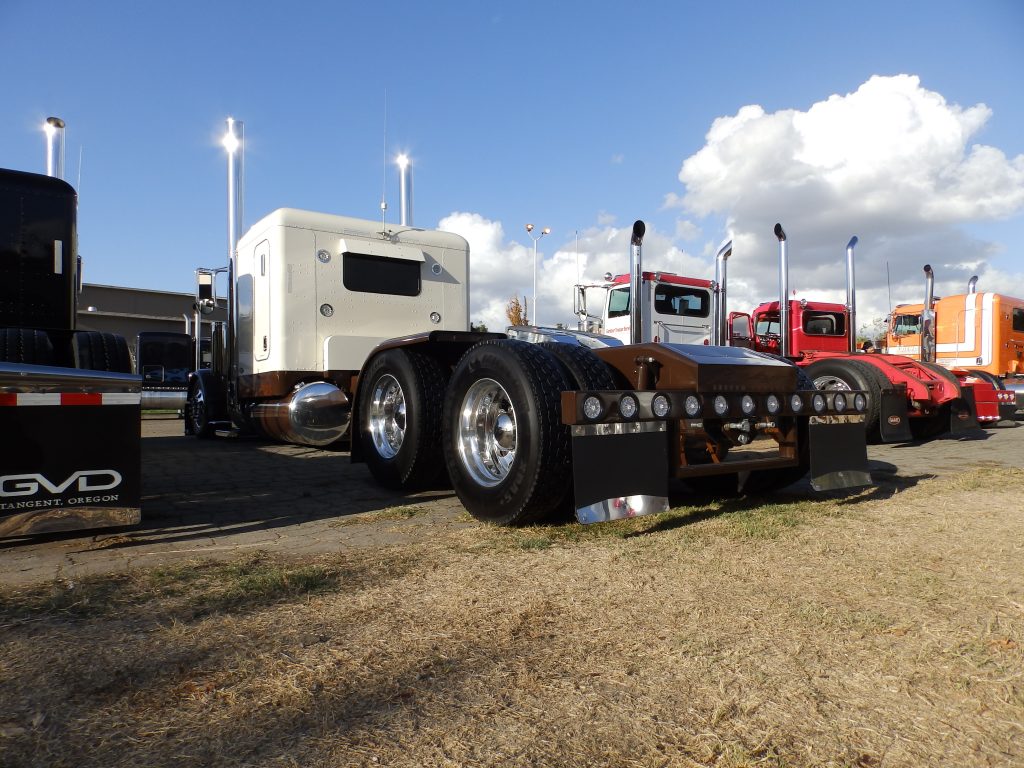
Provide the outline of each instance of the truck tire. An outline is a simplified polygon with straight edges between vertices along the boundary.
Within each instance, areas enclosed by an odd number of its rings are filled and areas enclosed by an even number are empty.
[[[54,365],[54,352],[51,340],[45,331],[32,329],[12,328],[2,328],[0,332],[0,361],[36,365]]]
[[[568,428],[560,423],[560,393],[572,386],[551,352],[538,345],[511,339],[494,339],[479,343],[468,350],[454,370],[445,399],[442,443],[449,475],[459,499],[474,518],[501,525],[522,525],[540,520],[556,512],[565,499],[565,488],[571,481]]]
[[[404,489],[424,487],[438,482],[444,470],[444,461],[436,446],[441,430],[440,407],[444,397],[445,372],[436,360],[415,349],[389,349],[374,357],[362,375],[358,400],[359,422],[359,439],[363,457],[376,481],[385,487]]]
[[[803,369],[818,390],[863,390],[867,397],[867,406],[864,413],[867,442],[876,443],[880,440],[881,389],[889,384],[883,373],[869,363],[845,358],[833,358],[815,361]]]
[[[207,439],[213,436],[213,429],[206,400],[206,395],[203,385],[197,382],[192,385],[187,398],[185,412],[186,432],[200,439]]]
[[[611,371],[608,366],[589,349],[579,345],[556,342],[542,342],[539,346],[547,350],[563,367],[570,384],[578,390],[610,390],[616,387]]]
[[[132,373],[132,363],[128,345],[124,337],[117,334],[94,331],[76,331],[72,337],[72,351],[75,368],[91,370],[124,373]]]

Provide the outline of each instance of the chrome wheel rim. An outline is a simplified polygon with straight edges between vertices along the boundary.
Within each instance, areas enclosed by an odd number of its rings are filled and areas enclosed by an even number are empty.
[[[823,375],[814,379],[814,383],[817,389],[829,391],[852,391],[852,387],[845,381],[834,375]]]
[[[459,416],[457,443],[459,458],[477,485],[492,487],[501,483],[508,475],[515,461],[517,440],[516,415],[506,390],[494,379],[484,378],[474,383],[465,394]]]
[[[378,379],[373,388],[369,411],[369,428],[376,451],[382,457],[387,459],[394,458],[399,452],[404,441],[406,429],[406,404],[402,387],[394,376],[387,374]]]
[[[197,434],[203,431],[206,425],[205,400],[202,388],[197,388],[193,393],[190,411],[193,432]]]

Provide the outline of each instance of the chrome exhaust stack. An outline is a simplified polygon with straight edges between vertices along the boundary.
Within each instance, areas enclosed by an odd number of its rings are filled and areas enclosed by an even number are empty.
[[[977,292],[976,286],[979,278],[976,274],[969,279],[967,289],[967,294],[973,294]]]
[[[852,354],[857,352],[856,339],[856,313],[855,280],[854,249],[858,242],[857,236],[853,236],[848,243],[846,251],[847,256],[846,289],[846,306],[848,318],[848,351]]]
[[[711,344],[718,346],[726,346],[728,342],[727,317],[727,260],[732,255],[733,243],[730,238],[719,249],[715,258],[715,272],[713,292],[713,302]]]
[[[61,118],[51,116],[46,119],[44,126],[47,146],[46,153],[46,175],[64,180],[65,150],[64,146],[65,130],[65,123]]]
[[[774,231],[779,243],[779,302],[780,324],[780,353],[782,357],[789,357],[791,345],[790,338],[790,321],[788,271],[788,255],[786,235],[780,222],[775,224]]]
[[[643,343],[643,316],[641,311],[642,265],[642,242],[646,228],[643,221],[637,219],[633,226],[631,238],[630,259],[631,284],[630,305],[631,343],[636,344]]]
[[[935,313],[933,308],[934,304],[934,274],[930,265],[924,265],[924,271],[926,278],[926,288],[921,320],[921,361],[932,363],[936,362],[936,352],[934,323]]]
[[[223,141],[228,156],[227,174],[228,260],[227,363],[229,380],[234,380],[238,366],[235,336],[238,323],[235,290],[237,244],[242,224],[242,173],[244,158],[244,124],[229,117],[226,121],[228,129]],[[229,407],[231,407],[231,399],[229,395]]]

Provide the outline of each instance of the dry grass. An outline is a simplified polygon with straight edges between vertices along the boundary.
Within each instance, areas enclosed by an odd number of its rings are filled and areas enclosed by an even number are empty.
[[[985,469],[947,480],[932,480],[884,500],[870,497],[758,507],[738,502],[685,507],[658,517],[585,528],[576,525],[509,531],[489,527],[449,528],[419,544],[287,563],[259,556],[229,564],[204,563],[0,594],[0,765],[550,766],[983,766],[1024,764],[1024,524],[1019,513],[1024,471]]]

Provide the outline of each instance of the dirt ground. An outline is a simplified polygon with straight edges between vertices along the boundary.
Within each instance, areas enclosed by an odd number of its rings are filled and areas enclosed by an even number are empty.
[[[3,765],[450,766],[1024,766],[1024,522],[1019,501],[1024,490],[1024,429],[904,448],[871,449],[875,488],[813,501],[801,487],[771,503],[687,501],[665,515],[590,527],[567,525],[508,530],[475,524],[446,494],[415,498],[383,496],[345,456],[291,449],[282,455],[262,443],[215,447],[240,453],[262,478],[281,462],[288,470],[254,495],[240,477],[216,476],[205,494],[146,481],[165,522],[107,538],[20,544],[114,555],[104,568],[83,556],[58,578],[10,580],[0,590],[0,761]],[[210,472],[214,446],[189,468],[183,438],[166,437],[150,444],[183,462],[166,473]],[[210,520],[211,509],[232,510],[231,520]],[[338,481],[350,491],[343,504],[335,498]]]

